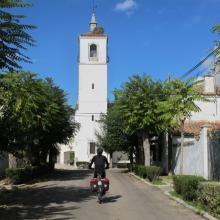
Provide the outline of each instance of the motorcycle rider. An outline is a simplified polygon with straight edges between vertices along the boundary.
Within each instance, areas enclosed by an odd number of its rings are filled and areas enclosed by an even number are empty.
[[[94,178],[97,178],[97,174],[100,174],[103,179],[104,177],[105,179],[106,175],[105,169],[108,169],[109,168],[109,164],[107,159],[106,157],[102,155],[103,151],[103,149],[102,148],[98,148],[97,151],[97,155],[95,155],[92,159],[90,164],[89,165],[89,169],[91,169],[93,162],[95,166],[94,173]]]

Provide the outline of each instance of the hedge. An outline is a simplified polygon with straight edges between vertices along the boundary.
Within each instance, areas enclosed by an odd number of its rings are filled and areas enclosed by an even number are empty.
[[[89,165],[89,162],[85,161],[77,161],[76,164],[77,167],[80,168],[84,169],[88,169]]]
[[[187,200],[188,201],[193,201],[197,200],[198,196],[198,190],[200,181],[201,182],[206,180],[204,178],[199,176],[183,175],[179,175],[177,176],[173,176],[173,182],[175,191],[183,197],[183,199]]]
[[[151,182],[155,180],[159,179],[159,177],[161,173],[161,168],[156,166],[150,166],[138,165],[134,165],[134,168],[133,169],[135,174],[145,179],[148,178]]]
[[[70,152],[69,157],[69,161],[70,165],[73,165],[75,160],[75,153],[74,152]]]
[[[40,177],[42,175],[51,172],[52,170],[48,164],[43,164],[45,165],[35,166],[37,167],[29,166],[28,166],[24,168],[7,168],[5,174],[7,179],[8,178],[10,182],[10,183],[15,184],[19,184],[24,183],[33,179],[34,178]]]
[[[215,214],[220,215],[220,182],[203,182],[199,184],[199,193],[198,200],[206,210],[210,212]]]

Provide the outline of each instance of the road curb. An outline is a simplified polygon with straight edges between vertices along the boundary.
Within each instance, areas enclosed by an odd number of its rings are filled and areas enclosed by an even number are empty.
[[[165,196],[166,195],[170,198],[174,200],[178,203],[191,210],[195,212],[195,213],[200,215],[206,219],[211,220],[219,220],[217,219],[209,214],[209,213],[206,212],[198,209],[188,204],[184,201],[181,199],[171,195],[170,192],[164,192]]]
[[[161,188],[166,187],[171,185],[168,184],[162,185],[158,185],[152,184],[144,179],[131,172],[129,172],[130,175],[145,183],[151,186],[158,187],[156,188]]]
[[[186,203],[186,202],[179,198],[175,197],[170,194],[171,193],[166,191],[164,192],[165,191],[161,191],[170,198],[174,200],[178,203],[191,210],[197,214],[198,214],[208,220],[220,220],[212,216],[208,213],[204,211],[202,211]],[[143,182],[148,185],[156,187],[160,189],[161,189],[160,186],[154,185],[148,182],[142,178],[138,176],[133,173],[129,172],[129,176],[130,175]]]
[[[147,184],[148,185],[153,186],[157,186],[150,183],[144,179],[138,176],[133,173],[129,172],[129,176],[130,175],[143,182]]]

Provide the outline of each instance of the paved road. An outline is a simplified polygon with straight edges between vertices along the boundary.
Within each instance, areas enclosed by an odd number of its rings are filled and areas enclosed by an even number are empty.
[[[87,220],[173,220],[202,220],[203,218],[195,214],[191,211],[183,207],[167,197],[157,188],[149,186],[118,170],[112,170],[107,172],[111,182],[110,192],[107,194],[103,204],[98,204],[96,196],[90,193],[88,186],[89,179],[91,178],[91,172],[83,170],[79,171],[64,170],[56,172],[50,181],[46,180],[27,187],[4,194],[3,198],[0,196],[0,206],[1,204],[1,198],[9,208],[0,208],[0,219],[10,220],[25,219],[45,219],[68,220],[72,219]]]

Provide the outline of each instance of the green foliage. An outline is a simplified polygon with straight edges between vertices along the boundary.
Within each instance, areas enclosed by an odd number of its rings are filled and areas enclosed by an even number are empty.
[[[139,176],[145,179],[147,177],[146,168],[144,165],[135,165],[134,168],[134,173]]]
[[[183,196],[184,199],[188,201],[193,201],[197,200],[198,196],[198,190],[200,181],[201,182],[206,180],[204,178],[199,176],[183,175],[179,175],[177,176],[173,176],[173,180],[174,186],[175,191],[182,196]]]
[[[213,26],[212,31],[212,32],[216,33],[220,33],[220,24],[217,24]]]
[[[146,167],[147,179],[148,177],[149,181],[153,182],[152,181],[158,180],[161,173],[161,168],[156,166],[148,166]]]
[[[10,168],[6,169],[6,178],[8,178],[10,182],[10,183],[15,184],[21,184],[31,180],[34,178],[37,178],[43,175],[48,173],[52,171],[51,170],[48,164],[43,164],[43,165],[32,167],[33,166],[28,166],[24,168]]]
[[[15,156],[21,158],[26,158],[33,165],[38,165],[41,163],[45,163],[48,154],[54,155],[58,152],[56,148],[57,144],[67,143],[76,131],[78,126],[72,119],[74,112],[67,103],[66,97],[62,89],[53,84],[52,80],[50,79],[43,80],[38,78],[37,75],[27,72],[19,72],[13,73],[8,72],[0,76],[0,105],[2,106],[0,110],[0,138],[1,140],[0,151],[5,151],[11,153]]]
[[[195,84],[196,84],[195,80],[191,78],[192,79],[186,80],[188,81],[183,81],[179,79],[175,79],[171,81],[166,81],[164,85],[164,91],[166,95],[165,99],[158,102],[157,111],[159,115],[159,118],[168,125],[169,126],[167,127],[172,129],[181,126],[185,119],[190,117],[193,111],[194,112],[199,112],[200,108],[195,104],[195,101],[207,101],[204,97],[195,90]]]
[[[148,178],[149,181],[151,182],[159,179],[159,177],[161,173],[161,168],[156,166],[147,166],[139,165],[135,165],[133,171],[134,169],[134,173],[139,176],[145,179]]]
[[[216,214],[220,216],[220,182],[203,182],[199,184],[199,193],[198,200],[206,210],[212,213]]]
[[[125,126],[126,132],[132,134],[136,134],[146,129],[149,129],[156,132],[159,128],[160,123],[157,123],[158,116],[156,112],[157,105],[157,101],[162,95],[162,84],[159,82],[154,82],[151,77],[146,75],[142,76],[135,75],[128,79],[130,80],[124,84],[123,84],[122,88],[114,91],[116,103],[119,103],[119,108],[121,112],[121,117],[123,117],[126,123]]]
[[[30,58],[23,54],[21,51],[27,49],[27,46],[34,46],[34,41],[31,36],[26,32],[35,28],[35,26],[31,25],[21,24],[21,19],[26,17],[23,15],[13,14],[9,12],[1,9],[8,9],[20,7],[28,7],[32,5],[28,4],[23,0],[1,0],[0,5],[0,69],[7,69],[11,71],[22,67],[18,63],[22,61],[31,63]]]
[[[218,39],[217,44],[218,50],[216,51],[217,59],[216,63],[219,64],[220,62],[220,42]],[[214,27],[213,25],[212,32],[220,34],[220,24],[216,24]]]
[[[74,164],[75,158],[75,153],[74,152],[70,152],[69,157],[69,162],[72,166]]]
[[[6,177],[9,178],[10,183],[15,184],[20,184],[25,182],[31,179],[32,177],[33,170],[32,167],[27,167],[25,168],[21,168],[11,169],[13,168],[6,169]]]
[[[124,151],[128,152],[129,148],[132,144],[132,136],[125,132],[124,126],[125,122],[122,117],[120,112],[119,107],[115,102],[108,104],[108,110],[106,115],[102,115],[99,121],[101,129],[100,131],[96,133],[97,138],[98,142],[98,145],[104,147],[105,151],[111,154],[115,151]]]

